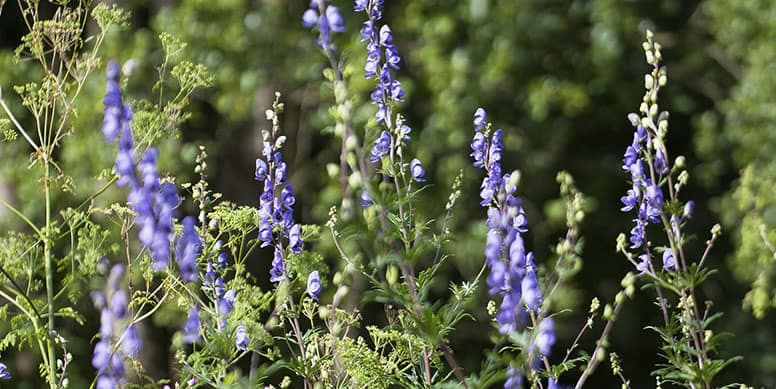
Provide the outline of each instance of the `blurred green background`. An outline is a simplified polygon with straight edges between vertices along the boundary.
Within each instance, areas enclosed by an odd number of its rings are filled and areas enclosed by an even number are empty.
[[[736,334],[721,349],[722,356],[742,355],[744,360],[725,370],[718,384],[739,381],[758,387],[776,387],[776,327],[770,305],[776,305],[776,261],[763,242],[761,230],[776,243],[776,40],[776,1],[581,0],[577,1],[513,0],[387,0],[384,20],[391,25],[404,64],[398,75],[408,92],[403,109],[414,132],[411,148],[425,162],[431,187],[424,195],[426,215],[439,215],[454,175],[464,168],[464,191],[453,226],[457,238],[446,249],[454,255],[443,277],[453,280],[473,278],[483,263],[484,213],[478,204],[479,171],[470,167],[471,116],[479,105],[487,109],[491,122],[505,130],[505,170],[521,169],[520,195],[525,199],[530,225],[529,244],[541,262],[564,228],[563,213],[557,211],[556,171],[568,170],[594,205],[584,225],[584,267],[567,294],[568,305],[583,314],[592,297],[611,300],[630,265],[614,251],[616,234],[630,230],[630,216],[620,212],[619,197],[629,188],[620,166],[622,155],[633,134],[625,115],[638,109],[643,92],[643,74],[648,70],[640,43],[648,27],[662,44],[670,81],[660,105],[672,113],[667,147],[673,156],[686,155],[691,179],[683,198],[697,201],[696,216],[687,228],[698,237],[690,251],[699,254],[713,224],[721,220],[724,232],[708,263],[720,271],[701,290],[725,316],[716,329]],[[179,57],[206,65],[215,75],[214,86],[192,97],[191,116],[179,133],[163,139],[161,169],[178,176],[180,182],[189,181],[197,145],[208,145],[212,187],[230,201],[257,205],[259,188],[252,178],[259,129],[267,126],[263,113],[279,90],[287,106],[282,123],[289,140],[285,153],[299,201],[297,218],[308,224],[324,224],[329,205],[337,203],[337,182],[327,176],[324,164],[337,162],[339,147],[328,112],[334,98],[321,73],[328,63],[315,42],[315,36],[300,24],[307,0],[200,0],[154,1],[112,1],[132,12],[131,28],[110,34],[103,58],[139,61],[128,87],[128,95],[147,98],[163,56],[157,34],[167,32],[188,44]],[[80,99],[82,105],[75,132],[65,143],[60,156],[63,168],[73,179],[75,190],[61,195],[60,205],[79,202],[95,188],[94,175],[112,164],[113,155],[100,134],[104,80],[96,73]],[[625,307],[612,335],[612,349],[620,354],[624,371],[636,388],[655,385],[648,372],[655,366],[658,337],[642,328],[660,321],[651,290],[645,290]],[[18,140],[0,142],[0,191],[28,214],[40,213],[39,189],[28,177],[26,144]],[[13,51],[24,32],[16,2],[8,1],[0,16],[0,85],[21,120],[28,119],[9,90],[36,77],[27,62],[13,63]],[[365,51],[357,33],[364,15],[352,13],[352,2],[333,0],[346,18],[348,32],[334,37],[342,57],[357,70],[348,85],[357,103],[367,101],[371,83],[360,76]],[[452,339],[459,350],[488,348],[483,311],[477,323],[465,321]],[[585,319],[571,312],[559,317],[557,353],[561,355]],[[589,387],[613,387],[616,382],[604,365],[592,378]],[[477,371],[484,354],[459,352],[465,371]],[[374,108],[368,104],[356,111],[356,123],[363,124]],[[15,220],[0,212],[0,229],[16,229]],[[257,257],[257,274],[266,274],[270,261]],[[3,359],[22,360],[9,349]],[[121,199],[121,191],[106,195]],[[87,364],[79,372],[91,374]]]

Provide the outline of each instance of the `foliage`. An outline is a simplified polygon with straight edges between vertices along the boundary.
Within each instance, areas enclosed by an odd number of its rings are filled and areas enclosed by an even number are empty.
[[[172,5],[138,4],[137,14],[89,1],[18,2],[17,12],[24,32],[15,51],[0,51],[2,178],[12,184],[12,198],[0,197],[0,326],[1,378],[33,386],[74,387],[362,387],[556,387],[560,383],[612,387],[611,378],[593,374],[608,357],[613,377],[624,387],[666,383],[703,388],[743,378],[722,329],[742,333],[728,311],[740,300],[715,293],[715,286],[732,284],[726,272],[716,272],[715,252],[726,244],[717,225],[703,247],[693,225],[713,224],[701,206],[696,212],[678,193],[706,201],[688,181],[693,157],[668,158],[685,153],[680,128],[698,111],[696,147],[706,161],[698,171],[707,186],[728,164],[744,170],[735,188],[718,203],[723,222],[734,231],[733,274],[754,287],[743,301],[760,318],[773,303],[773,163],[768,108],[769,25],[756,16],[770,6],[709,1],[696,9],[694,4],[595,1],[561,6],[531,0],[442,2],[429,0],[384,5],[382,1],[312,1],[307,9],[289,2],[237,0],[214,2],[187,0]],[[623,178],[608,141],[639,94],[633,86],[641,70],[634,34],[656,24],[670,31],[656,37],[647,31],[645,92],[639,112],[628,116],[637,132],[624,161],[634,184],[622,202],[638,212],[630,238],[618,237],[617,249],[628,261],[613,259],[611,239],[626,224],[612,193],[621,191]],[[91,73],[107,67],[103,133],[108,136],[113,119],[120,125],[118,152],[97,132],[106,79]],[[668,112],[657,108],[657,94],[668,83],[662,56],[678,70],[665,100],[674,108],[668,133]],[[699,43],[718,50],[703,29],[707,28],[723,47],[711,61],[685,49]],[[769,383],[768,366],[746,362],[753,384]],[[493,123],[508,122],[503,131],[487,121],[479,105],[488,106]],[[486,174],[484,181],[467,163],[467,153]],[[37,364],[40,370],[19,368],[24,360]],[[697,83],[697,67],[712,81]],[[636,159],[650,172],[633,173]],[[464,129],[474,111],[474,133]],[[560,192],[549,179],[556,170]],[[718,91],[735,85],[729,97]],[[579,309],[590,298],[590,310]]]

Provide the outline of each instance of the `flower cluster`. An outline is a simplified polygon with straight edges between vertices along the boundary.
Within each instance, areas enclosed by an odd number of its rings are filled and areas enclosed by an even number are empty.
[[[328,51],[333,47],[331,41],[331,32],[345,32],[344,20],[337,6],[325,5],[327,0],[311,0],[309,8],[304,13],[302,19],[302,25],[306,28],[310,28],[317,27],[319,34],[319,38],[317,42],[323,49]]]
[[[360,32],[363,42],[367,42],[367,56],[365,66],[365,77],[369,79],[377,76],[377,82],[373,91],[370,96],[372,103],[378,107],[375,115],[377,122],[384,125],[387,129],[382,131],[371,150],[369,160],[374,163],[380,162],[381,158],[390,154],[393,149],[399,147],[400,143],[410,139],[411,128],[405,123],[401,115],[397,115],[395,122],[392,118],[392,112],[391,108],[393,104],[403,102],[405,93],[399,80],[393,79],[392,70],[398,70],[401,59],[396,46],[393,42],[393,34],[387,23],[378,28],[377,21],[382,18],[381,9],[384,1],[360,1],[356,0],[354,11],[364,11],[368,16],[368,20],[364,22]],[[415,158],[410,163],[410,173],[414,181],[421,183],[425,182],[425,171],[419,159]],[[368,193],[364,192],[361,203],[365,206],[371,204]]]
[[[382,1],[368,3],[356,1],[355,11],[365,11],[369,18],[363,25],[360,31],[363,41],[367,42],[367,57],[365,67],[365,78],[372,78],[379,75],[377,83],[371,96],[372,103],[378,106],[376,117],[378,123],[385,123],[387,128],[392,128],[389,104],[402,101],[405,93],[399,81],[393,78],[391,69],[398,70],[401,59],[396,46],[393,42],[393,36],[390,27],[386,24],[378,29],[377,22],[381,17]]]
[[[236,297],[236,290],[226,290],[224,281],[221,274],[225,269],[227,264],[227,254],[222,252],[218,255],[216,265],[208,261],[204,278],[204,285],[210,288],[216,301],[216,311],[218,318],[218,329],[222,330],[226,328],[228,323],[227,319],[233,308]],[[198,336],[199,310],[196,308],[192,308],[189,315],[189,319],[184,326],[184,335],[191,335],[189,339],[196,339],[193,331],[187,331],[187,326],[191,329],[197,328],[197,334]],[[217,241],[215,245],[217,247],[223,246],[221,241]],[[197,310],[197,315],[192,314],[195,309]]]
[[[271,282],[279,282],[286,277],[284,254],[284,246],[294,253],[302,253],[301,226],[293,221],[293,206],[295,202],[292,185],[288,183],[287,166],[282,159],[282,155],[279,151],[285,140],[284,136],[277,137],[275,133],[277,126],[273,125],[272,133],[263,130],[263,139],[261,157],[256,159],[256,167],[255,176],[256,180],[263,183],[263,191],[260,196],[259,219],[259,239],[262,243],[260,247],[273,246],[274,252],[270,276]],[[267,111],[273,114],[270,118],[276,120],[274,111]]]
[[[621,199],[623,212],[635,211],[634,225],[630,232],[630,249],[642,249],[643,253],[638,256],[639,260],[635,265],[642,274],[653,271],[651,267],[649,245],[645,244],[647,227],[651,224],[664,224],[669,240],[674,243],[681,242],[680,224],[693,215],[694,202],[690,201],[686,202],[681,213],[664,210],[664,194],[660,184],[668,182],[669,200],[675,200],[679,190],[686,180],[680,173],[678,182],[674,185],[671,178],[671,166],[668,159],[668,153],[664,142],[668,127],[668,112],[658,112],[657,97],[660,89],[666,82],[665,68],[661,68],[654,58],[652,42],[645,43],[652,60],[653,69],[651,74],[645,74],[645,87],[646,91],[639,113],[630,113],[627,118],[635,129],[632,142],[626,149],[623,160],[622,169],[631,175],[631,187]],[[663,251],[663,270],[669,271],[677,269],[675,253],[671,247]],[[680,168],[684,160],[678,158],[675,167]]]
[[[107,91],[104,100],[105,114],[102,131],[108,142],[113,142],[117,135],[119,149],[115,162],[115,169],[119,176],[117,184],[121,186],[129,185],[130,191],[128,201],[136,215],[136,221],[141,227],[139,238],[144,247],[150,250],[153,261],[152,266],[155,270],[162,270],[168,266],[173,236],[173,215],[179,201],[175,185],[169,182],[161,183],[157,172],[156,163],[159,151],[152,147],[148,148],[137,161],[134,141],[130,122],[133,116],[132,108],[123,102],[119,85],[120,67],[117,62],[111,61],[108,66],[107,75]]]
[[[623,161],[623,170],[628,171],[631,176],[632,188],[628,190],[626,195],[621,198],[623,212],[628,212],[635,209],[638,213],[633,221],[634,225],[630,232],[631,249],[641,248],[645,239],[646,228],[649,223],[659,223],[663,205],[663,197],[662,188],[648,176],[649,171],[645,171],[645,166],[642,156],[646,151],[646,143],[651,140],[645,127],[638,123],[636,123],[632,144],[627,147]],[[661,170],[657,169],[658,165],[656,158],[654,166],[647,165],[650,170],[654,168],[654,172],[662,175]]]
[[[496,319],[501,333],[508,334],[525,325],[529,313],[539,311],[542,299],[532,252],[527,252],[522,234],[527,231],[527,220],[519,197],[514,195],[520,173],[502,174],[501,155],[503,149],[501,128],[489,134],[490,127],[486,125],[486,111],[478,107],[474,116],[475,134],[471,146],[474,166],[485,170],[487,175],[483,180],[480,191],[481,205],[488,208],[486,224],[489,228],[485,252],[486,262],[490,270],[487,282],[491,296],[499,295],[503,298]],[[542,355],[549,355],[551,348],[555,342],[552,319],[548,318],[538,323],[537,335],[534,348]],[[510,369],[509,378],[505,387],[513,387],[521,382],[516,369]]]
[[[92,365],[98,371],[97,389],[108,389],[117,387],[125,380],[124,357],[136,359],[140,348],[140,341],[135,324],[124,325],[128,318],[128,296],[121,286],[124,275],[124,265],[118,264],[113,266],[109,274],[104,291],[93,291],[91,295],[95,306],[101,310],[100,335],[100,341],[96,344],[92,360]]]

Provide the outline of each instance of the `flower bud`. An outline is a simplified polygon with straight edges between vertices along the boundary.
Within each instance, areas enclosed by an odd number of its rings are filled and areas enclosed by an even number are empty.
[[[654,79],[651,75],[647,74],[644,77],[644,81],[645,89],[650,90],[654,88]]]

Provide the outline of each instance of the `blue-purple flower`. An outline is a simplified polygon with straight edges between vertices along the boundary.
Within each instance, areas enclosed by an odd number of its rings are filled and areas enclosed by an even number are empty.
[[[489,135],[490,127],[486,126],[486,111],[478,107],[474,117],[475,133],[471,146],[474,166],[485,170],[486,174],[480,189],[481,205],[487,208],[487,216],[486,225],[489,229],[484,252],[486,263],[490,270],[487,280],[488,290],[491,295],[501,297],[501,302],[496,318],[499,330],[502,334],[508,334],[525,327],[529,312],[534,314],[539,313],[542,300],[542,292],[540,288],[532,253],[527,250],[522,236],[527,230],[527,220],[520,198],[514,195],[517,188],[517,177],[510,174],[503,174],[501,166],[502,142],[502,130],[498,129]],[[541,355],[549,355],[555,341],[553,320],[545,317],[537,326],[534,347]],[[518,367],[510,366],[507,371],[507,378],[504,388],[521,388],[523,377]]]
[[[228,254],[224,252],[220,252],[217,258],[217,265],[222,269],[226,267],[228,262]]]
[[[482,130],[487,120],[487,116],[486,111],[482,108],[480,107],[476,109],[474,116],[473,124],[475,125],[475,131],[479,132],[480,131]]]
[[[257,159],[256,177],[263,185],[263,190],[259,198],[259,238],[262,247],[272,246],[274,250],[272,265],[270,271],[270,280],[275,283],[285,279],[286,274],[285,270],[284,247],[294,253],[302,253],[303,245],[301,226],[293,221],[293,207],[296,202],[292,185],[288,184],[287,165],[282,159],[282,154],[275,148],[280,146],[283,142],[276,142],[274,130],[272,133],[265,133],[261,151],[262,158]]]
[[[1,362],[0,363],[0,379],[9,379],[11,378],[11,374],[10,373],[7,369],[7,365]]]
[[[537,332],[538,332],[535,340],[535,344],[539,351],[542,355],[546,356],[550,355],[551,348],[555,344],[556,340],[554,333],[554,320],[551,318],[544,318],[539,324]]]
[[[694,212],[695,206],[695,202],[691,200],[684,205],[682,217],[686,219],[687,219],[691,218]]]
[[[105,99],[105,117],[102,130],[107,142],[113,142],[118,135],[118,151],[115,161],[115,168],[118,175],[117,186],[129,186],[130,192],[127,199],[136,215],[135,223],[140,226],[139,239],[145,248],[150,249],[153,270],[165,269],[169,265],[170,248],[173,237],[173,222],[174,210],[180,201],[173,183],[160,183],[156,166],[158,151],[150,146],[136,162],[136,151],[130,122],[133,116],[132,108],[127,104],[123,104],[118,79],[120,72],[118,62],[109,62],[107,75],[108,83]]]
[[[369,194],[368,191],[365,190],[361,192],[360,199],[360,205],[363,207],[367,207],[373,204],[373,200]]]
[[[338,8],[338,7],[324,4],[329,0],[312,0],[308,9],[303,13],[302,20],[302,25],[306,28],[318,28],[319,36],[317,43],[325,50],[333,49],[331,32],[345,32],[344,20]]]
[[[121,281],[124,275],[124,265],[118,264],[113,266],[109,274],[104,291],[96,291],[92,292],[93,299],[97,305],[101,309],[100,340],[95,346],[92,359],[92,365],[97,371],[97,388],[115,388],[125,380],[124,357],[134,358],[138,355],[141,345],[135,324],[123,325],[127,318],[127,298],[126,293],[121,287]]]
[[[667,271],[671,271],[676,270],[676,263],[674,254],[673,250],[669,249],[668,249],[663,252],[662,261],[663,259],[663,269]]]
[[[245,326],[241,324],[236,328],[235,333],[235,344],[238,350],[246,351],[250,341]]]
[[[321,291],[322,291],[322,287],[320,279],[320,275],[319,271],[315,270],[309,274],[307,282],[307,293],[314,301],[318,302],[318,297]]]
[[[422,183],[426,181],[424,177],[425,171],[420,161],[416,158],[411,160],[410,165],[410,171],[413,179],[417,182]]]
[[[639,270],[640,274],[644,274],[649,273],[650,269],[650,259],[649,255],[645,253],[645,254],[638,255],[640,260],[637,265],[637,270]]]
[[[377,111],[375,115],[378,123],[384,124],[392,129],[390,107],[393,103],[402,102],[405,94],[400,82],[393,77],[390,69],[399,69],[400,57],[396,46],[393,42],[392,31],[388,25],[382,25],[377,31],[377,22],[381,17],[382,1],[367,2],[366,4],[357,1],[354,10],[367,12],[368,20],[364,22],[360,32],[363,41],[367,42],[366,46],[367,54],[364,69],[366,78],[378,77],[374,90],[370,96],[373,104],[377,105]]]
[[[285,279],[285,264],[283,260],[283,256],[281,251],[277,247],[274,251],[274,254],[271,266],[270,275],[270,282],[279,282]]]
[[[520,371],[513,366],[509,366],[507,370],[507,379],[504,385],[504,389],[522,389],[523,377]]]
[[[218,317],[218,328],[221,330],[225,329],[227,325],[227,319],[234,307],[234,303],[236,299],[236,291],[232,290],[224,291],[223,285],[220,289],[216,287],[216,306]],[[219,277],[216,284],[224,285],[222,279]]]
[[[197,269],[197,261],[202,249],[202,243],[196,228],[196,221],[194,217],[189,216],[183,219],[183,230],[182,235],[177,239],[175,250],[175,256],[182,278],[186,281],[193,282],[199,279]]]
[[[380,136],[375,143],[375,144],[371,151],[371,156],[369,160],[374,163],[380,161],[381,157],[386,156],[390,152],[391,142],[391,138],[390,134],[386,131],[382,131]]]
[[[185,343],[192,344],[198,342],[200,337],[200,311],[198,307],[195,306],[190,309],[187,321],[184,324],[182,328],[184,336],[183,335],[183,340]]]
[[[111,61],[108,65],[106,74],[107,84],[107,90],[103,102],[105,106],[103,126],[102,131],[108,143],[112,142],[118,134],[121,127],[125,108],[123,104],[121,91],[119,83],[120,69],[120,65],[115,61]]]
[[[136,326],[133,324],[131,324],[125,329],[121,344],[123,352],[129,357],[137,357],[140,349],[141,343],[137,330]]]

